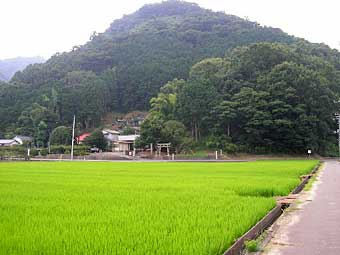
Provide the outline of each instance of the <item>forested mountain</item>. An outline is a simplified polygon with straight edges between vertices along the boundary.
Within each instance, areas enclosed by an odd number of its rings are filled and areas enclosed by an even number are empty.
[[[31,64],[42,63],[45,61],[42,57],[19,57],[15,58],[2,60],[0,60],[0,80],[5,81],[9,81],[17,71],[20,71],[24,69],[29,65]]]
[[[71,52],[56,54],[45,63],[30,66],[23,71],[16,74],[12,80],[13,87],[5,93],[12,93],[16,98],[19,108],[11,109],[11,123],[15,122],[23,110],[31,106],[34,102],[44,105],[44,100],[55,96],[58,103],[54,108],[61,123],[71,122],[73,113],[77,113],[84,126],[95,125],[103,113],[112,111],[119,112],[124,112],[132,110],[147,110],[149,106],[149,100],[158,93],[160,87],[173,78],[187,78],[190,66],[203,59],[209,57],[222,57],[228,49],[237,46],[260,41],[277,41],[291,43],[297,40],[287,35],[280,30],[261,26],[234,16],[202,9],[198,5],[180,1],[167,1],[159,4],[147,5],[136,12],[113,22],[109,28],[104,33],[98,34],[94,33],[89,42],[81,46],[75,46]],[[96,91],[98,97],[90,96],[92,89]]]
[[[215,12],[201,8],[195,4],[174,0],[170,0],[157,4],[147,5],[136,12],[113,22],[104,33],[94,33],[86,44],[74,47],[71,52],[57,53],[43,64],[30,65],[24,70],[16,74],[9,83],[0,85],[0,132],[39,136],[50,133],[52,129],[58,125],[67,125],[71,123],[73,114],[76,114],[81,129],[98,126],[103,115],[109,112],[125,112],[133,110],[148,110],[150,98],[156,96],[162,86],[175,78],[188,80],[190,70],[196,63],[208,58],[222,58],[237,47],[259,42],[278,43],[290,45],[287,50],[293,48],[295,59],[301,55],[319,59],[337,71],[340,70],[340,53],[322,44],[312,44],[304,40],[290,36],[279,29],[260,26],[259,24],[220,12]],[[271,66],[266,62],[272,59],[260,59],[261,70]],[[247,57],[242,55],[244,59],[243,72],[247,72]],[[241,83],[237,83],[239,87],[247,85]],[[316,65],[312,61],[309,65]],[[254,71],[251,75],[258,74]]]

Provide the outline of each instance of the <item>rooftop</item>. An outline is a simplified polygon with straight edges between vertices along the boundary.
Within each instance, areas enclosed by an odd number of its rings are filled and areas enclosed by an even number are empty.
[[[119,136],[119,141],[134,141],[140,136],[138,135],[121,135],[123,136]]]
[[[8,144],[17,143],[17,141],[13,139],[0,139],[0,144]]]

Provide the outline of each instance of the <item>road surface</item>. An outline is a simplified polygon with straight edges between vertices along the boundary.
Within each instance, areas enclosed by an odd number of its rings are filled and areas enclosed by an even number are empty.
[[[301,195],[300,202],[297,202],[295,206],[287,209],[287,213],[282,216],[277,223],[278,229],[274,231],[273,237],[263,254],[270,255],[340,255],[340,164],[335,160],[325,162],[323,169],[311,191]]]

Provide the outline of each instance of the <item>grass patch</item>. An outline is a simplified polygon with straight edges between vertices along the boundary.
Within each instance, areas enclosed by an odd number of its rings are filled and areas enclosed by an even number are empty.
[[[238,238],[246,232],[270,211],[276,205],[274,195],[287,195],[299,182],[299,176],[310,172],[318,162],[314,161],[262,161],[245,163],[122,163],[60,162],[51,163],[43,162],[0,163],[0,254],[181,254],[221,254]]]
[[[306,191],[310,191],[312,189],[313,185],[317,178],[319,174],[320,170],[321,169],[323,168],[323,164],[322,164],[314,175],[313,175],[305,186],[304,189]]]
[[[177,158],[186,159],[208,159],[209,157],[209,152],[205,151],[201,150],[203,151],[196,151],[191,153],[183,154],[179,154],[176,156]]]
[[[245,244],[246,250],[249,252],[255,252],[259,251],[259,245],[257,240],[248,240],[250,241],[246,241]]]

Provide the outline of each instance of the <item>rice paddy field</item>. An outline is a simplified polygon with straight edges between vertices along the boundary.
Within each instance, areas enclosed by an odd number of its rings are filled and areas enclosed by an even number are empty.
[[[221,254],[239,237],[246,232],[270,211],[276,204],[274,197],[280,195],[286,195],[299,184],[299,176],[310,172],[318,162],[314,161],[259,161],[243,163],[119,163],[67,162],[32,162],[0,163],[0,254],[163,254]]]

